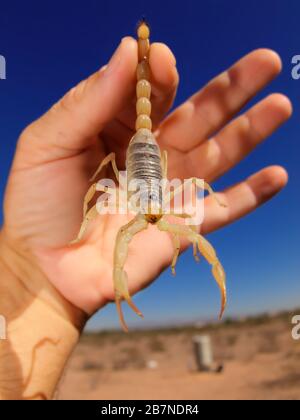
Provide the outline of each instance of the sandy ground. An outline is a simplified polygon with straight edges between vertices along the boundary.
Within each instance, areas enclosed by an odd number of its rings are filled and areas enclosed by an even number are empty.
[[[290,316],[281,317],[273,319],[259,319],[198,330],[194,328],[184,328],[175,330],[136,332],[127,335],[120,333],[111,333],[83,336],[72,358],[61,384],[57,398],[70,400],[79,399],[100,400],[123,399],[145,399],[149,400],[166,399],[249,399],[253,400],[260,399],[274,400],[279,399],[300,400],[300,341],[293,341],[291,335]],[[193,353],[192,336],[208,332],[212,339],[216,363],[223,363],[224,369],[223,373],[201,373],[197,371]]]

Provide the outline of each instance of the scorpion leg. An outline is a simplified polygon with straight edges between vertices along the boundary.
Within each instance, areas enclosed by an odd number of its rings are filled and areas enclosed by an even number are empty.
[[[199,262],[200,260],[199,256],[198,255],[198,250],[197,243],[195,242],[193,242],[193,256],[196,262]],[[191,215],[190,215],[186,213],[178,214],[172,211],[171,212],[169,215],[177,217],[186,219],[187,218],[191,218]],[[196,232],[197,234],[197,226],[191,225],[190,224],[190,228]]]
[[[95,204],[87,213],[84,218],[82,223],[78,234],[76,238],[69,244],[75,244],[79,242],[82,238],[85,232],[90,221],[96,218],[98,214],[98,212]]]
[[[163,218],[157,222],[157,226],[159,230],[164,231],[183,236],[187,237],[192,243],[197,243],[199,251],[206,259],[212,266],[212,273],[220,289],[221,295],[221,303],[220,318],[221,318],[225,309],[227,299],[226,294],[226,276],[223,268],[217,256],[215,251],[212,246],[204,237],[197,233],[192,229],[189,226],[183,225],[170,224]]]
[[[85,217],[88,209],[88,205],[94,196],[96,192],[96,191],[103,192],[111,194],[115,193],[113,188],[106,187],[100,184],[96,183],[94,183],[89,189],[85,196],[84,201],[83,213],[83,217]]]
[[[175,269],[179,254],[180,250],[180,242],[179,235],[177,234],[173,234],[173,237],[174,251],[175,249],[171,265],[172,274],[175,276],[176,275],[176,271]]]
[[[88,192],[85,197],[84,202],[84,214],[82,223],[77,238],[70,242],[70,244],[74,244],[79,242],[82,238],[85,232],[90,221],[96,218],[97,214],[100,214],[100,212],[97,212],[97,204],[92,207],[88,212],[87,210],[89,201],[92,199],[94,194],[95,194],[96,190],[96,184],[93,184],[88,191]],[[97,191],[100,191],[112,194],[114,191],[113,189],[102,186],[98,186]],[[101,204],[104,206],[105,202],[104,200]]]
[[[83,217],[84,219],[87,213],[88,207],[89,202],[91,201],[94,196],[96,192],[96,188],[97,184],[95,182],[88,190],[84,198],[83,211]]]
[[[103,160],[90,180],[90,181],[94,181],[99,173],[101,172],[101,170],[111,162],[114,173],[118,181],[119,181],[119,172],[117,168],[115,157],[115,153],[113,152],[112,152],[103,159]]]
[[[200,258],[198,254],[198,246],[196,241],[193,241],[193,256],[196,262],[198,263],[200,260]],[[190,226],[190,230],[191,228],[196,234],[198,233],[197,226]]]
[[[194,177],[187,180],[192,182],[195,186],[201,189],[208,191],[209,194],[212,195],[218,204],[223,207],[227,207],[226,204],[222,203],[210,185],[206,182],[200,179]],[[171,202],[174,197],[178,194],[183,192],[184,188],[184,183],[177,187],[179,188],[175,188],[175,190],[171,191],[167,197],[167,203]]]
[[[201,188],[202,188],[210,193],[209,194],[213,196],[217,203],[222,207],[227,207],[227,205],[221,201],[220,201],[218,197],[210,185],[206,182],[205,181],[203,186],[202,183],[202,181],[196,178],[194,178],[196,181],[196,185]],[[200,182],[200,186],[199,184]]]
[[[121,324],[125,332],[129,330],[124,319],[121,306],[121,300],[125,299],[128,304],[133,310],[137,314],[142,317],[143,316],[139,309],[134,304],[131,299],[128,288],[127,280],[128,280],[127,274],[124,267],[128,253],[128,246],[135,234],[147,228],[148,223],[141,214],[138,215],[126,225],[120,228],[116,238],[114,254],[114,262],[113,277],[115,293],[115,300]]]

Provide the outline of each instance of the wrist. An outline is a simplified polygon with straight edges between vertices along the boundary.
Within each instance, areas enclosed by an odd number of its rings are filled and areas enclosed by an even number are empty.
[[[6,321],[6,340],[0,340],[0,358],[1,362],[0,377],[0,399],[51,398],[68,359],[77,342],[85,321],[85,317],[83,313],[75,308],[59,295],[52,285],[47,280],[24,250],[19,251],[18,247],[10,246],[3,231],[0,234],[0,313]]]
[[[1,279],[2,287],[7,286],[7,291],[14,296],[14,301],[19,303],[18,310],[29,305],[34,300],[38,300],[46,307],[54,312],[64,323],[74,327],[80,332],[83,328],[87,319],[87,315],[81,310],[73,305],[62,296],[48,280],[30,251],[26,249],[22,246],[11,242],[3,229],[0,233],[0,266],[14,278],[14,286],[3,277]],[[13,312],[15,308],[13,305],[6,309]]]

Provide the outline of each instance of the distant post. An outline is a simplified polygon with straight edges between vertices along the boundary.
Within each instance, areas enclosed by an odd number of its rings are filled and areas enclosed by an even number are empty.
[[[198,371],[204,371],[208,372],[213,370],[213,356],[211,340],[209,336],[207,335],[198,335],[193,337],[193,341],[195,357]]]
[[[0,55],[0,79],[2,80],[6,79],[6,60],[4,56]]]

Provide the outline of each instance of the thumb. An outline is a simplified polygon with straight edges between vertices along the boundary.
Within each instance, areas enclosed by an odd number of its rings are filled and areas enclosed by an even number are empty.
[[[112,119],[125,106],[128,99],[133,92],[135,84],[135,75],[137,63],[137,44],[133,38],[126,37],[121,42],[108,64],[72,89],[43,116],[28,126],[20,136],[15,164],[38,164],[52,160],[70,157],[91,145],[105,124]]]

